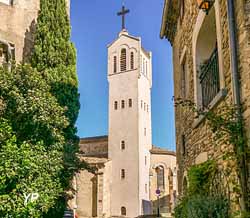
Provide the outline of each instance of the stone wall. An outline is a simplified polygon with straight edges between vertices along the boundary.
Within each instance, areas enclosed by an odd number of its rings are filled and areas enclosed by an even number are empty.
[[[24,60],[29,56],[33,46],[35,27],[37,17],[40,5],[40,0],[13,0],[13,4],[5,4],[0,1],[0,12],[1,16],[0,23],[0,39],[12,44],[15,48],[15,59],[18,63]],[[70,6],[70,0],[66,0],[68,9],[69,12]],[[6,0],[3,2],[7,2]]]
[[[189,110],[177,106],[175,109],[176,131],[177,155],[179,192],[182,192],[182,185],[184,177],[190,167],[195,164],[201,163],[209,159],[216,159],[221,166],[225,166],[232,171],[231,176],[234,180],[238,180],[235,173],[235,164],[221,160],[224,153],[233,147],[228,145],[214,141],[213,134],[210,127],[205,119],[197,119],[196,114]],[[174,79],[174,93],[175,97],[181,97],[181,68],[180,61],[184,48],[186,48],[186,57],[187,69],[189,74],[188,81],[189,91],[186,98],[196,103],[195,83],[194,70],[193,37],[196,23],[201,12],[198,8],[195,0],[185,1],[185,9],[182,21],[178,20],[177,28],[173,43]],[[240,0],[235,2],[237,30],[238,50],[238,57],[239,71],[241,79],[241,99],[244,111],[243,115],[246,121],[246,129],[248,138],[250,134],[250,76],[249,72],[250,62],[249,24],[250,16],[250,0]],[[220,52],[222,56],[222,65],[225,87],[227,94],[225,98],[220,99],[214,109],[215,111],[227,102],[228,104],[232,104],[232,94],[231,71],[229,33],[228,28],[227,5],[226,0],[216,0],[216,4],[219,5],[219,24],[220,30],[219,34],[221,39],[221,48]],[[185,154],[183,151],[183,135],[185,135]]]
[[[100,136],[102,137],[85,138],[80,140],[80,145],[79,143],[81,155],[85,156],[96,157],[108,157],[108,137],[106,136]]]

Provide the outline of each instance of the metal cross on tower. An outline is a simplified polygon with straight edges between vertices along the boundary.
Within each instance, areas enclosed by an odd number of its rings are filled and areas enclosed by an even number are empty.
[[[131,11],[127,9],[126,10],[124,4],[122,7],[122,11],[118,12],[117,14],[118,16],[122,16],[122,29],[125,29],[125,15]]]

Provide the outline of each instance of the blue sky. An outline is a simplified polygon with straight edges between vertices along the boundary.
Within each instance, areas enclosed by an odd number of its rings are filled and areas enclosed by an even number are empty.
[[[104,135],[108,135],[108,93],[107,70],[107,45],[115,39],[121,29],[121,18],[115,14],[121,9],[122,4],[122,0],[71,0],[71,7],[72,40],[77,48],[77,67],[78,71],[81,108],[77,124],[79,137],[84,137]],[[152,120],[153,144],[170,149],[175,149],[175,138],[174,115],[172,98],[173,94],[172,65],[172,58],[171,47],[167,40],[161,40],[159,37],[163,4],[163,0],[125,0],[125,6],[130,9],[130,13],[126,17],[126,27],[131,35],[140,36],[145,49],[153,52],[153,77],[152,100]]]

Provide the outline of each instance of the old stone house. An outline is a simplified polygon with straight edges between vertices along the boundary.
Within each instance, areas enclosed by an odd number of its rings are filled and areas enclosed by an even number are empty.
[[[199,110],[211,110],[215,112],[224,105],[242,105],[242,115],[244,119],[244,134],[249,140],[250,132],[250,18],[250,0],[211,0],[213,1],[183,0],[175,1],[165,0],[164,5],[160,37],[165,38],[169,40],[173,48],[174,90],[175,98],[187,99],[192,101]],[[177,151],[178,186],[180,194],[184,193],[188,185],[187,173],[191,166],[204,162],[210,159],[216,160],[223,169],[231,172],[230,176],[235,177],[235,161],[231,166],[229,161],[223,161],[223,156],[232,146],[214,142],[214,136],[204,116],[197,116],[196,112],[191,112],[182,107],[176,106],[175,111]],[[249,162],[244,154],[240,161],[245,175],[240,174],[242,180],[237,182],[243,184],[243,192],[235,198],[243,210],[246,202],[241,199],[247,198],[247,178]],[[208,4],[210,10],[204,11],[199,7],[201,3]],[[245,151],[250,144],[244,146]]]
[[[1,17],[0,22],[0,64],[5,64],[10,63],[10,60],[14,60],[18,63],[26,60],[29,56],[33,47],[34,36],[36,20],[38,13],[40,5],[40,0],[0,0],[0,13]],[[68,8],[68,13],[70,6],[70,0],[67,0]]]

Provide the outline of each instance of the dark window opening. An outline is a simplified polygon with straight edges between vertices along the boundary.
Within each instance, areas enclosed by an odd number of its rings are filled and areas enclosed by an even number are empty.
[[[121,179],[125,179],[125,169],[122,169],[121,172]]]
[[[126,216],[126,207],[121,207],[121,214],[122,216]]]
[[[132,69],[134,69],[134,52],[131,52],[130,57],[131,70]]]
[[[117,71],[117,58],[118,57],[114,56],[114,67],[113,65],[114,69],[114,73],[118,72]]]
[[[132,107],[132,99],[129,99],[129,107]]]
[[[125,141],[121,141],[121,149],[124,150],[125,150]]]
[[[123,99],[121,102],[121,108],[124,109],[125,107],[125,101]]]
[[[114,109],[117,110],[118,108],[118,102],[116,100],[114,103]]]
[[[121,51],[120,64],[120,70],[122,71],[126,71],[127,67],[126,66],[126,59],[127,61],[126,54],[126,49],[122,49]]]

